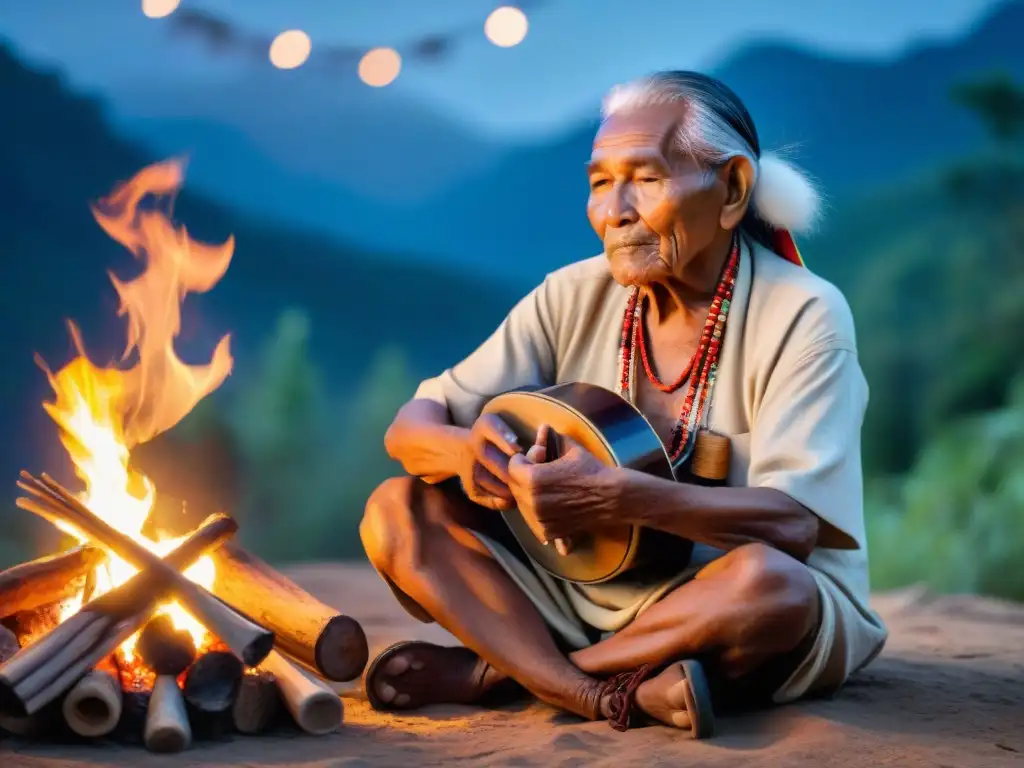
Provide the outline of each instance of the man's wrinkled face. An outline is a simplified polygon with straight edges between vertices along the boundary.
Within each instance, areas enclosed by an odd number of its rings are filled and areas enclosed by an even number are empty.
[[[622,285],[643,285],[681,277],[690,261],[710,244],[718,231],[721,212],[726,199],[726,189],[717,174],[699,166],[695,160],[676,149],[674,139],[683,115],[683,106],[679,103],[640,109],[611,117],[603,123],[595,139],[589,168],[590,194],[588,201],[588,217],[595,231],[603,241],[613,277]]]

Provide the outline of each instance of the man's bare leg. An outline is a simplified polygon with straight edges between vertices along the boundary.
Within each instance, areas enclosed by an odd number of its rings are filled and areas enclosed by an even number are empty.
[[[716,656],[726,678],[737,678],[753,671],[762,663],[796,648],[818,624],[820,607],[816,583],[806,566],[785,554],[763,545],[753,544],[737,548],[705,567],[694,580],[677,588],[616,635],[570,655],[571,660],[585,673],[606,675],[632,669],[646,662],[654,665],[709,654]],[[687,729],[689,725],[681,690],[682,672],[679,664],[670,664],[661,674],[643,683],[637,691],[637,703],[647,714],[667,724]]]
[[[499,514],[473,506],[459,494],[412,478],[397,478],[384,482],[369,499],[360,531],[364,546],[374,566],[468,648],[399,650],[375,676],[376,696],[400,706],[415,697],[422,703],[471,702],[506,675],[544,701],[587,718],[598,718],[600,681],[582,672],[558,649],[544,621],[529,600],[464,525],[474,516]]]

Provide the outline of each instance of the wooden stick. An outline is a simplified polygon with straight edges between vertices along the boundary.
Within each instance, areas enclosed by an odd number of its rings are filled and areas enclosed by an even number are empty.
[[[0,667],[0,713],[23,717],[34,713],[66,691],[81,677],[134,633],[148,620],[154,605],[163,598],[169,587],[161,574],[146,570],[135,575],[124,584],[99,597],[32,645],[22,649]],[[166,567],[185,569],[207,552],[217,547],[237,531],[237,522],[224,515],[214,515],[166,558]]]
[[[282,711],[282,695],[276,679],[271,673],[258,669],[243,675],[240,688],[232,709],[233,721],[237,731],[244,734],[257,734],[265,732],[274,722]]]
[[[349,681],[361,675],[368,659],[368,645],[364,630],[356,620],[321,602],[263,561],[232,542],[226,545],[213,555],[216,571],[213,593],[274,632],[275,647],[320,676],[332,681]]]
[[[77,682],[68,693],[63,702],[62,709],[67,725],[76,733],[82,736],[92,738],[106,735],[113,731],[121,716],[123,700],[120,680],[112,673],[103,669],[93,669]]]
[[[340,697],[324,683],[311,677],[293,665],[276,652],[271,652],[260,666],[260,669],[272,673],[277,680],[285,703],[297,725],[307,733],[315,735],[326,734],[339,729],[343,716],[343,709]]]
[[[165,753],[181,752],[191,744],[192,733],[185,707],[185,702],[177,681],[178,676],[194,662],[196,653],[192,638],[188,632],[176,630],[169,616],[161,615],[150,620],[141,634],[136,647],[138,653],[148,666],[157,673],[147,713],[143,739],[146,746],[150,751]]]
[[[33,730],[34,724],[31,718],[27,717],[16,718],[0,715],[0,730],[17,736],[29,736]],[[20,650],[18,640],[14,633],[0,624],[0,665],[12,657]]]
[[[45,740],[50,743],[72,741],[80,738],[71,731],[64,719],[61,710],[61,702],[57,700],[30,716],[16,717],[0,714],[0,730],[23,739],[32,741]]]
[[[183,690],[184,697],[194,730],[198,738],[217,738],[233,728],[232,708],[245,671],[242,662],[233,654],[223,651],[212,651],[201,656],[186,672]]]
[[[82,588],[82,580],[104,561],[106,554],[101,550],[91,546],[80,546],[60,554],[41,558],[15,566],[0,573],[0,620],[22,611],[34,610],[48,604],[64,600],[77,595]]]
[[[144,744],[150,751],[162,753],[173,753],[182,751],[188,748],[192,740],[192,731],[186,711],[184,697],[175,677],[170,675],[159,675],[156,680],[150,700],[144,730]]]
[[[156,555],[102,520],[61,486],[44,474],[39,481],[26,472],[22,472],[18,486],[36,498],[32,500],[21,497],[16,503],[27,510],[53,521],[58,519],[73,525],[86,536],[112,549],[139,569],[148,569],[171,585],[176,595],[190,612],[249,666],[256,666],[273,648],[273,633],[263,628],[224,603],[165,563]]]

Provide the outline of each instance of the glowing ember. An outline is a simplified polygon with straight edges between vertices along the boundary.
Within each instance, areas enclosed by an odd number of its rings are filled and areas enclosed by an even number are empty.
[[[43,407],[62,429],[61,439],[85,485],[81,501],[115,528],[162,556],[174,548],[181,539],[154,541],[142,534],[157,492],[148,478],[129,468],[130,449],[177,424],[199,401],[222,383],[233,367],[227,335],[220,340],[208,365],[188,366],[178,358],[173,347],[180,328],[180,306],[187,293],[209,291],[226,272],[233,252],[233,238],[216,247],[190,240],[184,228],[176,228],[166,213],[139,205],[147,195],[172,197],[182,185],[184,167],[177,161],[148,166],[92,209],[96,220],[108,234],[131,251],[145,266],[140,276],[125,283],[110,275],[121,300],[120,314],[128,316],[128,341],[122,364],[135,354],[133,366],[100,368],[87,359],[78,331],[71,326],[78,356],[54,375],[44,366],[57,398]],[[137,570],[111,551],[108,563],[97,570],[94,597],[128,580]],[[157,608],[171,617],[176,627],[190,632],[198,649],[212,642],[203,626],[174,601]],[[206,556],[185,572],[188,579],[211,588],[215,574],[212,560]],[[137,634],[120,647],[122,660],[132,661]],[[82,594],[63,608],[62,621],[75,613],[82,605]],[[62,526],[67,533],[85,541],[71,526]]]

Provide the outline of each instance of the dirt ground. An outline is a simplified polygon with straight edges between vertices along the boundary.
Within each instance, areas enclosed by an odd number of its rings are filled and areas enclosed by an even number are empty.
[[[345,706],[344,725],[338,733],[325,737],[237,737],[228,742],[198,745],[178,756],[157,756],[132,747],[53,747],[8,740],[0,742],[1,768],[54,768],[182,766],[270,766],[316,768],[351,766],[507,765],[512,766],[724,766],[755,765],[765,768],[879,766],[965,768],[1024,766],[1024,607],[969,597],[935,598],[918,589],[876,596],[875,605],[890,626],[891,638],[882,656],[833,699],[792,705],[753,715],[720,719],[718,737],[706,742],[688,742],[669,728],[649,727],[618,734],[602,723],[581,723],[540,704],[527,702],[494,712],[451,706],[399,717],[373,713],[357,685],[340,687]],[[441,629],[408,619],[373,572],[365,567],[327,564],[292,569],[291,574],[313,593],[363,621],[374,653],[397,639],[417,638],[453,642]]]

